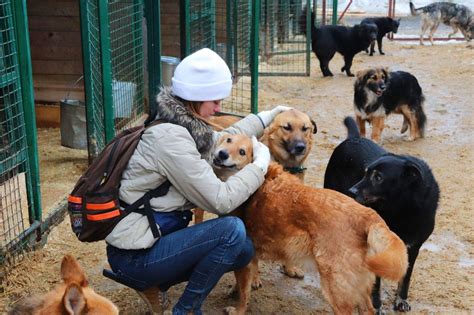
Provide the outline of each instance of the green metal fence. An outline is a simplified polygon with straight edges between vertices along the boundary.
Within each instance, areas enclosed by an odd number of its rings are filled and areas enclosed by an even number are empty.
[[[257,111],[258,67],[258,25],[260,10],[257,0],[180,0],[181,53],[182,58],[200,49],[206,47],[215,50],[227,63],[233,75],[234,84],[231,96],[222,103],[223,111],[239,114],[244,114]]]
[[[309,22],[310,14],[311,2],[298,0],[262,0],[261,5],[262,11],[260,23],[260,52],[261,60],[259,64],[259,75],[266,75],[289,76],[309,76],[310,71],[311,38],[304,36],[300,26],[299,20],[304,8],[306,7],[306,17]],[[310,23],[306,23],[307,29],[307,34],[310,34]]]
[[[145,66],[144,53],[145,49],[143,36],[145,21],[143,17],[145,4],[143,0],[119,0],[115,1],[93,0],[83,0],[80,5],[84,69],[87,110],[87,116],[89,155],[93,157],[97,155],[113,137],[119,131],[132,126],[144,118],[147,93],[145,74]]]
[[[31,65],[26,10],[26,1],[14,1],[2,0],[0,4],[0,265],[10,261],[18,255],[27,244],[31,237],[35,238],[41,219],[41,213],[35,119],[33,98]]]

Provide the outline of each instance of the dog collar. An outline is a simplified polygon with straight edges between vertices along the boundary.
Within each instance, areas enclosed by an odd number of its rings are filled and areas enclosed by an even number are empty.
[[[284,170],[292,174],[297,174],[302,173],[308,168],[306,168],[302,166],[297,166],[295,167],[284,167]]]

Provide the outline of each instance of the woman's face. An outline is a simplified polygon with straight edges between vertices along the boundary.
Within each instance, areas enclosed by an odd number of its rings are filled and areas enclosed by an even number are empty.
[[[221,100],[218,100],[214,101],[203,101],[200,107],[198,112],[203,118],[207,119],[211,116],[215,114],[216,112],[220,112],[221,108]]]

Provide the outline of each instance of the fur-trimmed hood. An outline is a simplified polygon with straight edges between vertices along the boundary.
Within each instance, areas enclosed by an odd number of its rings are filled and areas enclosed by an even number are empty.
[[[213,129],[203,121],[196,117],[187,109],[185,105],[176,98],[172,93],[170,88],[163,87],[157,96],[156,101],[157,102],[155,120],[159,119],[167,122],[179,125],[187,129],[196,143],[198,151],[200,152],[203,158],[209,161],[211,156],[212,149],[214,145],[213,140]]]

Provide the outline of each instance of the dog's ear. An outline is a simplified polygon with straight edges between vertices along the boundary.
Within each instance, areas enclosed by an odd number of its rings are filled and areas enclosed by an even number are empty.
[[[411,182],[419,180],[424,181],[423,172],[420,167],[416,164],[410,161],[406,161],[405,166],[404,174],[409,180]]]
[[[365,70],[361,70],[356,73],[357,82],[358,81],[363,81],[367,80],[368,76],[366,75],[371,71],[367,69]]]
[[[62,300],[64,307],[67,311],[68,314],[82,314],[86,308],[86,300],[83,292],[81,287],[76,283],[72,283],[67,286]]]
[[[81,267],[75,258],[68,254],[64,256],[61,265],[61,276],[65,284],[69,284],[74,282],[77,283],[83,287],[85,287],[89,284]]]
[[[384,74],[386,79],[388,79],[390,74],[389,68],[387,67],[383,67],[382,70]]]
[[[310,119],[312,120],[310,120],[313,126],[313,134],[316,134],[317,132],[317,126],[314,120]]]

